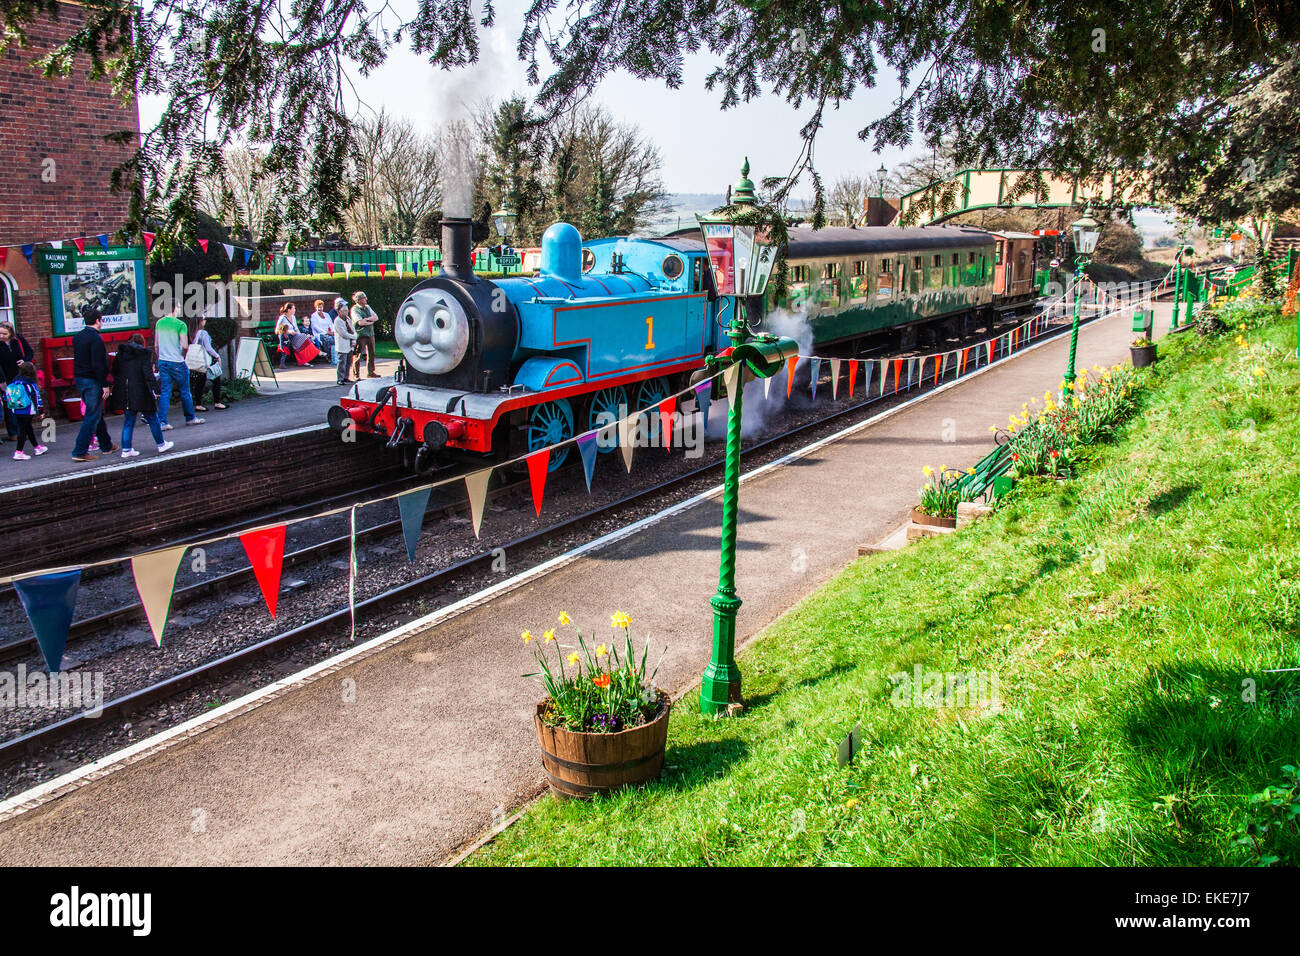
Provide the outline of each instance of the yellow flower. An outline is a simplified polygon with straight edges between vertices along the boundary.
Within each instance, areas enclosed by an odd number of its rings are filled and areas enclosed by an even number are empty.
[[[573,652],[568,656],[567,661],[570,665],[577,665],[580,659],[580,656],[578,652]]]
[[[994,425],[990,425],[988,429],[991,432],[996,432],[998,426]]]
[[[555,629],[549,629],[544,632],[544,641],[547,643],[553,642],[556,638],[555,637]]]
[[[941,476],[947,473],[948,469],[947,469],[946,465],[939,465],[939,472]]]
[[[611,616],[611,623],[614,628],[628,628],[632,622],[632,618],[624,612],[618,611]]]
[[[523,643],[528,644],[533,638],[529,630],[526,630],[522,632],[521,636]]]
[[[602,657],[607,655],[608,651],[607,646],[602,643],[597,646],[595,653],[597,657]]]
[[[572,623],[572,619],[567,612],[561,612],[559,616],[559,625],[566,626]]]
[[[977,472],[976,471],[974,467],[969,467],[966,473],[969,475],[973,475]]]
[[[922,467],[922,472],[924,476],[929,477],[933,474],[933,469],[928,465]]]

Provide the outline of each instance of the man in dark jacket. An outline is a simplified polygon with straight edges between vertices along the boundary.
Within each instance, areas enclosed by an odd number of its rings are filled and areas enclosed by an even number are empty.
[[[105,402],[109,394],[109,366],[107,352],[99,328],[102,320],[98,311],[87,306],[82,313],[83,327],[73,338],[74,368],[74,384],[85,406],[85,411],[73,451],[73,461],[94,461],[98,456],[88,451],[92,436],[97,436],[101,453],[108,454],[115,449],[103,418]]]

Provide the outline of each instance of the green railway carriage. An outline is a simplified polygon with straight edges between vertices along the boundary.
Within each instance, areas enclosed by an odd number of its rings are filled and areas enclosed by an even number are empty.
[[[859,229],[830,227],[821,230],[791,229],[787,250],[787,294],[779,301],[770,285],[765,312],[783,308],[794,313],[807,312],[817,345],[840,343],[886,330],[904,329],[938,320],[972,316],[994,305],[995,237],[984,231],[960,227],[899,228],[877,227]]]

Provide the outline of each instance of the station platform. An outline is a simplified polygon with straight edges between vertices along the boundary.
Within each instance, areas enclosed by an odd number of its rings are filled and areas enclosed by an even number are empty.
[[[235,402],[222,412],[207,405],[208,411],[199,414],[205,421],[204,425],[186,427],[179,403],[173,404],[169,418],[174,428],[164,434],[176,447],[159,456],[147,425],[138,419],[133,443],[140,457],[122,460],[118,451],[87,463],[74,462],[70,458],[81,423],[59,420],[48,453],[27,461],[13,461],[14,443],[0,444],[0,494],[13,486],[90,473],[117,467],[147,467],[151,462],[233,443],[253,441],[296,429],[324,427],[327,408],[350,388],[336,385],[336,368],[322,363],[278,371],[274,380],[267,378],[256,379],[260,395]],[[120,445],[123,415],[109,415],[107,425],[115,445]],[[377,360],[376,370],[381,376],[392,375],[397,368],[397,359]]]
[[[545,786],[531,713],[542,692],[526,674],[534,662],[518,636],[525,627],[538,634],[566,610],[587,636],[606,637],[612,611],[629,613],[635,642],[650,641],[653,656],[667,646],[657,683],[678,694],[695,685],[710,655],[712,596],[718,571],[720,489],[714,489],[310,669],[46,786],[0,804],[0,858],[11,864],[432,864],[446,861]],[[748,475],[740,491],[738,641],[745,642],[855,559],[859,545],[881,543],[899,530],[916,498],[923,465],[966,467],[989,450],[989,424],[1002,423],[1027,400],[1059,385],[1069,340],[1058,336]],[[1126,316],[1113,316],[1082,329],[1078,368],[1127,361],[1132,334]],[[861,640],[871,641],[871,621],[863,620]],[[1156,326],[1168,328],[1168,306]]]

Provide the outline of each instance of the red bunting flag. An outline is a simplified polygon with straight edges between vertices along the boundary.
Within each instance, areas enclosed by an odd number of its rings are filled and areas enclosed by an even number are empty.
[[[796,366],[798,361],[798,356],[794,356],[788,359],[787,378],[787,399],[791,396]]]
[[[378,267],[380,272],[381,278],[384,277],[386,266],[384,263],[380,263]]]
[[[6,262],[8,253],[8,246],[0,246],[0,267],[4,266]]]
[[[327,262],[326,264],[329,275],[332,276],[334,271],[334,262]]]
[[[249,559],[272,618],[275,619],[278,593],[280,586],[286,529],[285,524],[244,533],[239,538]]]
[[[79,254],[84,254],[85,244],[85,238],[73,238],[73,242]]]
[[[550,448],[545,448],[526,457],[525,461],[527,466],[536,513],[540,516],[550,455]]]
[[[658,403],[661,426],[664,430],[664,446],[667,450],[672,448],[673,428],[673,422],[677,401],[676,396],[671,396]]]
[[[894,363],[895,386],[894,390],[896,394],[899,391],[901,371],[903,360],[898,358]]]
[[[143,232],[143,236],[146,252],[150,251],[157,235],[151,232]]]
[[[434,263],[431,259],[427,263],[428,270],[431,276],[433,273]]]
[[[850,360],[849,365],[849,398],[852,398],[855,387],[858,365],[857,360]]]
[[[197,240],[200,247],[202,251],[206,254],[208,249],[209,240],[201,238]]]

